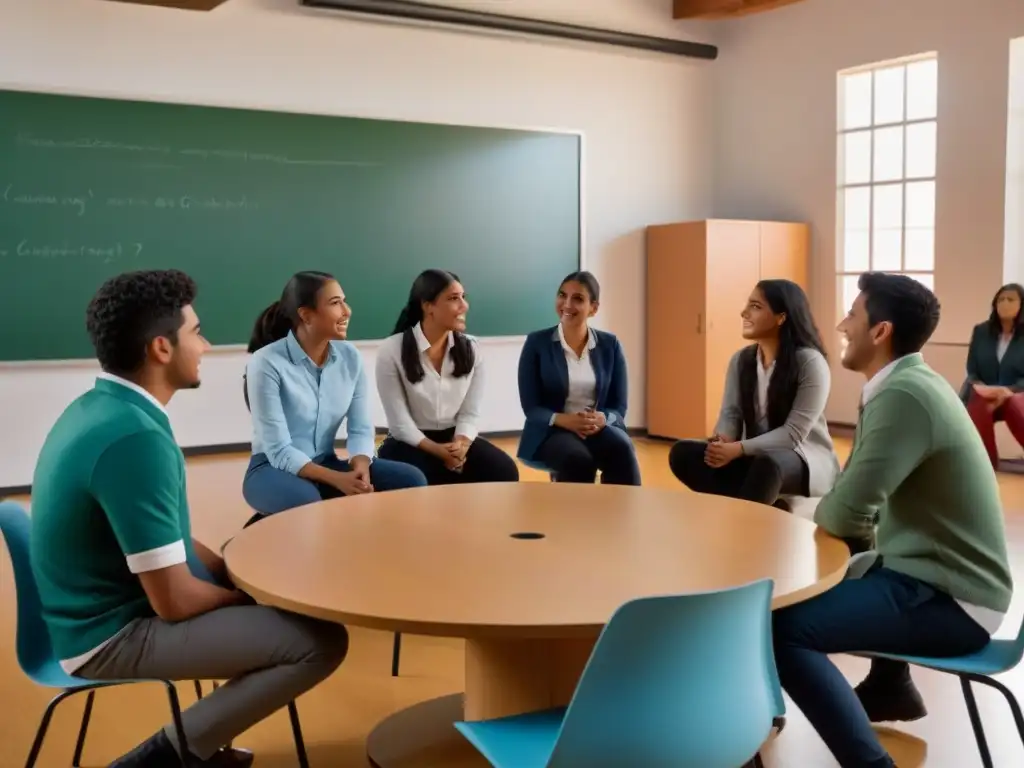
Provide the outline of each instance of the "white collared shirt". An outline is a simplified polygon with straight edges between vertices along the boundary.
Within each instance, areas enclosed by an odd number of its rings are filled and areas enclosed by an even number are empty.
[[[1003,613],[984,607],[957,600],[960,606],[971,618],[991,635],[998,631],[1005,617]],[[880,391],[885,381],[899,363],[906,358],[900,357],[892,361],[877,372],[863,387],[860,406],[862,410]],[[878,556],[877,551],[870,550],[853,556],[849,564],[847,578],[858,578],[864,575]],[[915,355],[921,357],[920,352]]]
[[[768,367],[764,366],[760,351],[759,349],[756,355],[757,381],[756,420],[762,432],[768,432],[768,392],[770,381],[776,366],[775,359]]]
[[[415,446],[425,439],[424,431],[442,430],[455,427],[456,434],[472,440],[477,436],[484,390],[482,357],[479,344],[469,336],[474,349],[474,367],[466,376],[456,378],[450,351],[454,344],[454,335],[450,332],[440,372],[435,369],[427,354],[430,344],[418,323],[412,331],[418,347],[425,376],[415,385],[408,380],[401,363],[403,334],[396,334],[385,339],[378,351],[376,365],[376,382],[387,420],[389,434],[397,440]]]
[[[997,344],[997,360],[1001,362],[1014,336],[1008,336],[1004,334],[999,337]]]
[[[561,323],[558,327],[559,340],[565,356],[568,372],[568,390],[563,412],[568,414],[577,413],[596,408],[596,395],[597,387],[596,376],[589,353],[596,347],[597,341],[594,331],[588,328],[588,339],[582,355],[578,355],[566,341]]]
[[[97,378],[107,380],[118,384],[136,392],[144,397],[157,407],[162,412],[167,414],[166,407],[161,403],[147,390],[135,383],[114,374],[103,371],[97,374]]]

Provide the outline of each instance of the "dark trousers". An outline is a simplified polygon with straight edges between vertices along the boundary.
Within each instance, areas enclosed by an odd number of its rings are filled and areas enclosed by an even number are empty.
[[[590,484],[594,482],[599,470],[602,484],[628,485],[637,486],[641,484],[640,471],[632,441],[624,431],[616,427],[606,426],[595,434],[583,439],[574,433],[552,426],[548,435],[538,448],[535,458],[553,471],[557,482]]]
[[[879,741],[853,688],[829,658],[829,654],[863,651],[909,655],[948,657],[977,652],[989,642],[989,635],[950,596],[921,581],[880,566],[858,579],[849,579],[815,598],[778,610],[772,615],[775,656],[781,684],[821,737],[842,768],[891,768],[894,764]]]
[[[426,476],[428,485],[488,482],[517,482],[519,478],[518,467],[511,456],[483,438],[477,437],[468,449],[461,471],[450,471],[440,459],[418,448],[388,436],[378,449],[378,455],[383,458],[417,467]],[[448,443],[454,439],[455,429],[451,428],[446,430],[423,432],[427,438],[438,443]]]
[[[682,483],[695,492],[726,496],[772,505],[782,495],[809,496],[809,477],[807,465],[794,450],[784,450],[751,456],[741,456],[721,468],[712,468],[705,463],[705,453],[708,443],[702,440],[680,440],[672,446],[669,456],[670,470]]]
[[[263,453],[253,455],[243,481],[243,495],[247,503],[261,515],[269,515],[306,504],[343,496],[342,492],[332,486],[314,482],[282,470],[273,467]],[[370,480],[376,492],[423,486],[427,484],[422,472],[410,465],[379,459],[372,461],[370,469]],[[351,471],[348,461],[329,455],[319,462],[323,467],[342,472]]]

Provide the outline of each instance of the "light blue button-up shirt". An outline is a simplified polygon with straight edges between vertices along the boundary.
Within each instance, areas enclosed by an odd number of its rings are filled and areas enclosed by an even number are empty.
[[[375,446],[367,378],[359,351],[349,342],[331,341],[327,360],[321,368],[301,348],[293,333],[256,351],[247,365],[247,384],[253,423],[252,454],[264,453],[273,467],[295,474],[306,464],[334,454],[334,446],[342,421],[346,420],[348,455],[373,457]]]

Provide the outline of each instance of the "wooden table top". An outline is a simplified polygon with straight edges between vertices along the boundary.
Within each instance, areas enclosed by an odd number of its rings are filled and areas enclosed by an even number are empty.
[[[843,577],[849,556],[847,545],[818,529],[813,523],[765,505],[687,492],[637,487],[521,482],[444,486],[375,493],[312,504],[277,514],[241,531],[223,552],[233,580],[259,602],[341,623],[386,630],[454,637],[595,637],[620,604],[640,596],[721,589],[768,577],[775,580],[775,608],[824,592]],[[540,534],[544,538],[515,538],[513,534]]]

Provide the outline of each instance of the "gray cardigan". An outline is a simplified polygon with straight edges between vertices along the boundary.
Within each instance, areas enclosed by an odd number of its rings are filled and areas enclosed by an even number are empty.
[[[758,436],[740,440],[745,454],[756,455],[782,450],[795,450],[807,463],[809,475],[809,490],[812,497],[824,496],[831,489],[840,471],[840,467],[828,429],[824,413],[830,390],[831,376],[827,360],[816,349],[804,348],[796,353],[800,365],[797,390],[792,408],[783,425]],[[716,433],[733,440],[743,437],[744,429],[739,366],[741,349],[730,359]]]

